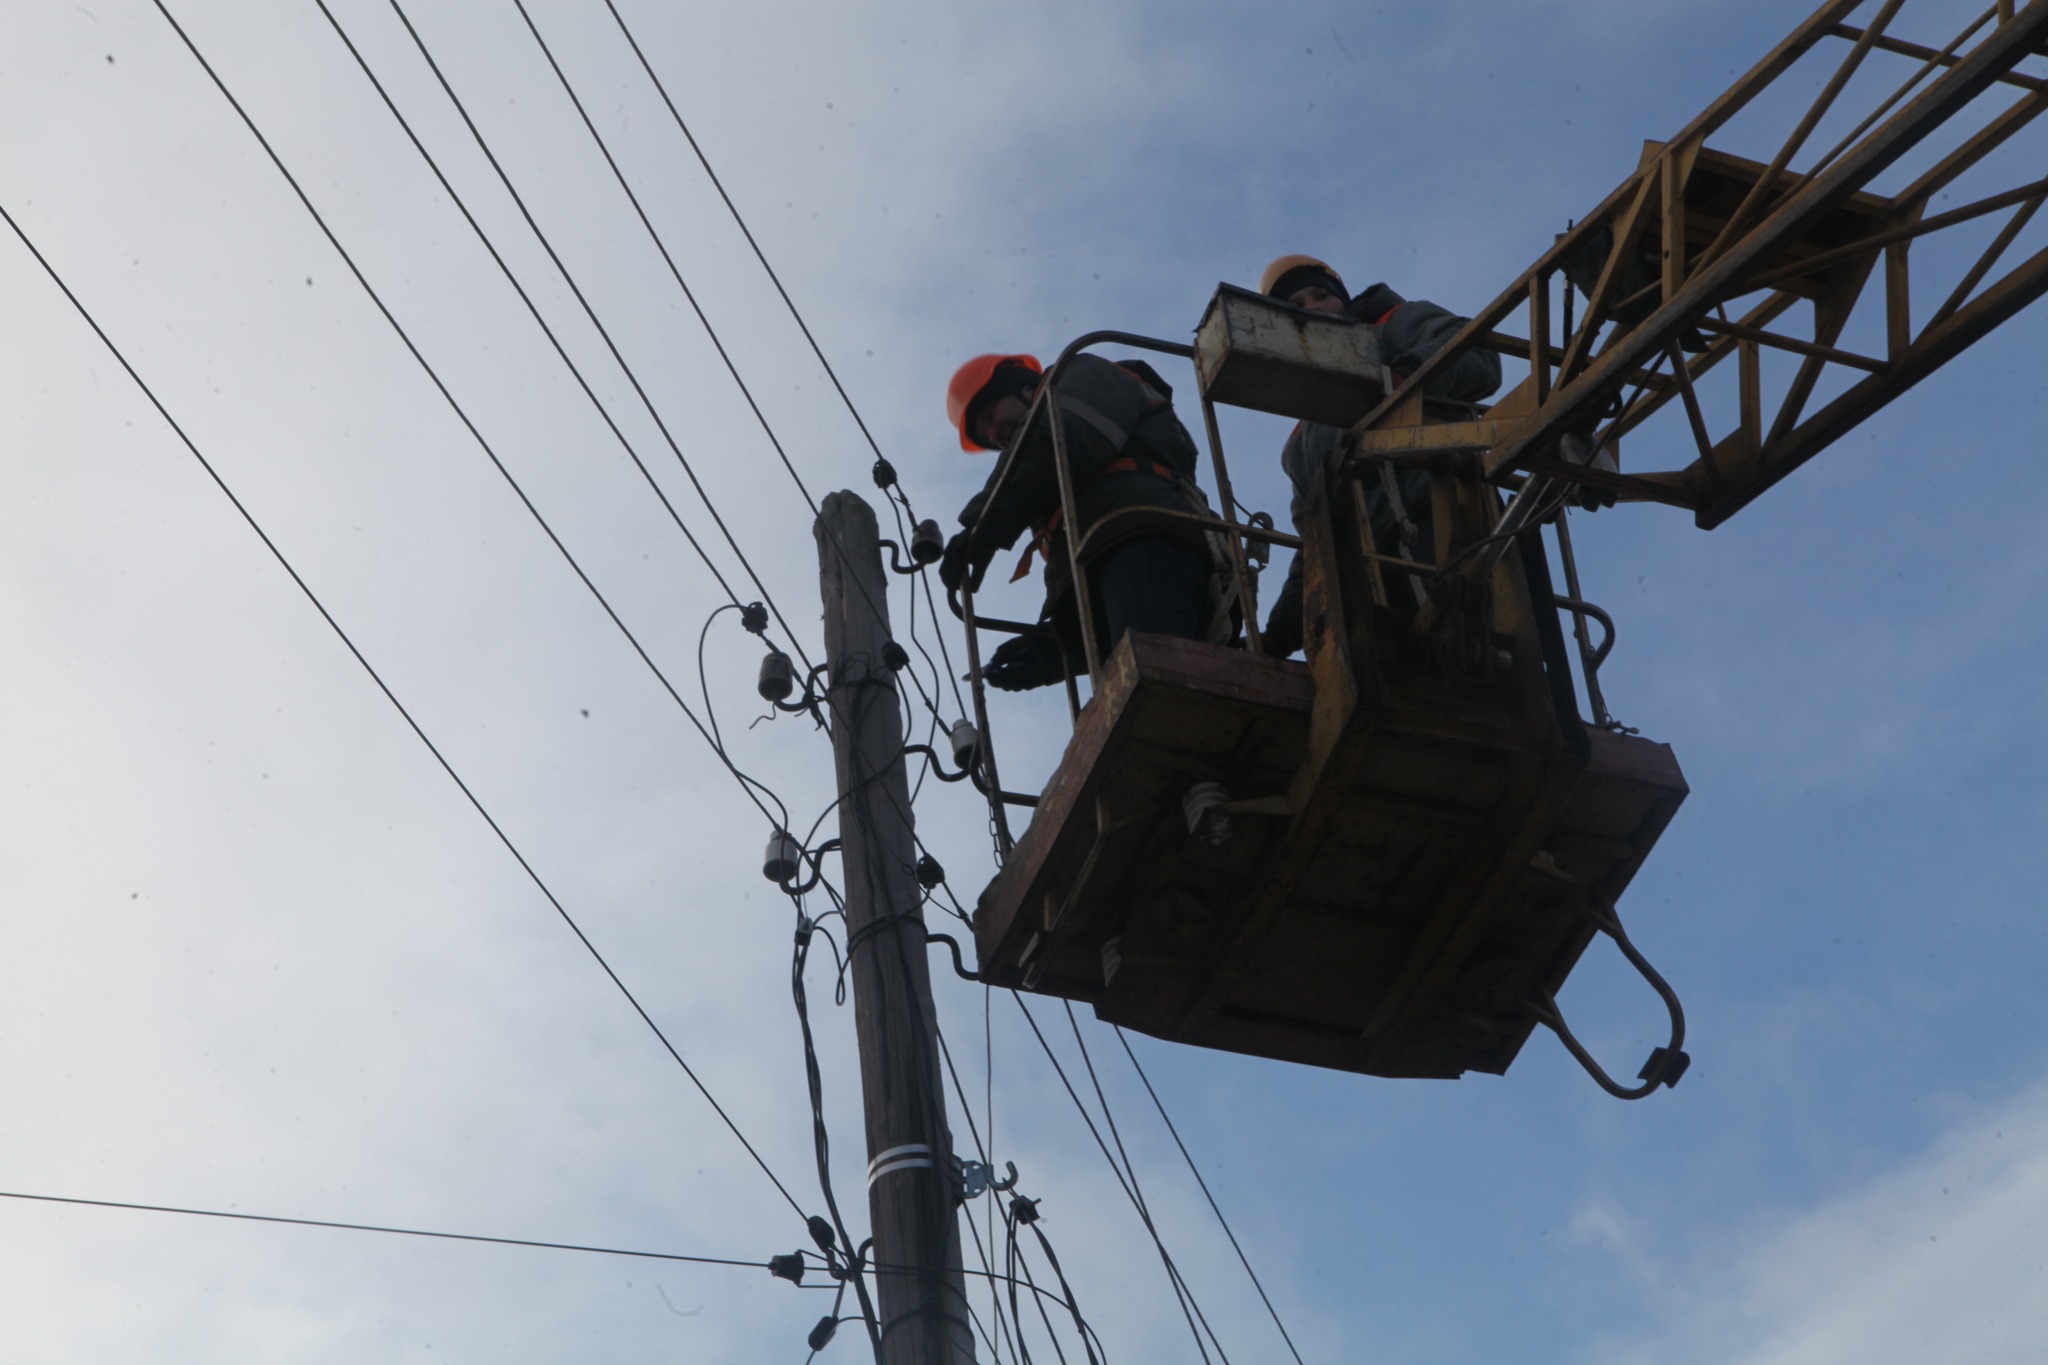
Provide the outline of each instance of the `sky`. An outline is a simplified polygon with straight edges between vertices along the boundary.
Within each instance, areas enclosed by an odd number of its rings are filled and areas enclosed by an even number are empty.
[[[558,354],[316,4],[165,0],[349,253],[345,261],[155,4],[98,0],[0,11],[0,201],[218,474],[217,483],[14,234],[0,235],[0,1192],[391,1226],[751,1262],[704,1265],[0,1198],[0,1357],[12,1362],[798,1360],[831,1295],[769,1277],[764,1261],[809,1243],[799,1214],[821,1211],[789,965],[793,910],[758,867],[769,828],[676,702],[716,718],[730,754],[809,828],[834,798],[827,738],[752,696],[761,647],[720,604],[772,598],[794,649],[820,654],[808,493],[873,490],[870,449],[600,0],[533,0],[527,7],[669,250],[669,273],[515,7],[413,3],[405,11],[590,308],[586,314],[387,4],[330,0],[330,8],[575,362]],[[1676,1090],[1620,1105],[1539,1032],[1505,1078],[1392,1082],[1129,1039],[1304,1361],[1894,1365],[2027,1359],[2048,1334],[2048,962],[2043,473],[2048,311],[2037,307],[1975,347],[1712,534],[1672,510],[1630,505],[1573,522],[1587,592],[1620,622],[1604,690],[1619,719],[1674,747],[1692,793],[1620,908],[1687,1005],[1693,1068]],[[1090,4],[618,4],[918,511],[948,524],[987,468],[959,452],[940,405],[953,366],[982,350],[1054,352],[1086,329],[1184,338],[1213,288],[1295,250],[1458,310],[1478,309],[1794,22],[1780,3]],[[934,966],[939,1019],[992,1158],[1014,1164],[1110,1361],[1199,1359],[1156,1252],[1014,1000],[957,979]],[[1070,1076],[1087,1048],[1157,1223],[1229,1361],[1292,1359],[1112,1031],[1040,1000],[1030,1008]],[[808,973],[839,1204],[865,1222],[852,1021],[821,950]],[[1662,1025],[1650,992],[1596,945],[1560,1001],[1611,1069],[1631,1071]],[[967,905],[994,870],[982,807],[963,787],[925,785],[917,828]],[[1042,783],[1064,743],[1064,706],[1046,695],[998,700],[991,735],[1009,787]],[[1223,432],[1240,498],[1284,516],[1283,419],[1232,412]],[[1715,144],[1764,158],[1795,115],[1771,104]],[[695,1086],[564,921],[572,918],[691,1067]],[[1912,0],[1900,28],[1939,44],[1963,6]],[[779,460],[674,275],[684,280],[788,457]],[[1681,423],[1623,452],[1632,466],[1683,461]],[[224,483],[362,655],[354,657],[221,489]],[[936,653],[933,619],[903,578],[890,607]],[[818,1359],[863,1354],[853,1324]]]

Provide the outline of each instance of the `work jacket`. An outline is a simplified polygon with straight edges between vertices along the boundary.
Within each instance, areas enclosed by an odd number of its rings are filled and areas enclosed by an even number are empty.
[[[1084,533],[1108,513],[1131,507],[1157,507],[1185,513],[1199,505],[1193,482],[1199,456],[1194,442],[1171,408],[1171,387],[1141,360],[1117,363],[1083,353],[1072,358],[1057,380],[1057,412],[1070,463],[1078,515]],[[1049,603],[1069,591],[1070,576],[1052,434],[1043,410],[1022,431],[1006,477],[1002,459],[984,489],[968,502],[959,519],[970,535],[970,559],[977,576],[996,554],[1029,533],[1046,560],[1045,578]],[[1114,531],[1092,553],[1147,536],[1165,536],[1203,545],[1201,528],[1190,524],[1131,526]]]
[[[1399,376],[1413,372],[1440,349],[1469,321],[1427,301],[1406,301],[1384,284],[1375,284],[1350,301],[1346,315],[1375,327],[1382,360]],[[1429,474],[1412,466],[1390,470],[1400,496],[1398,504],[1387,496],[1386,480],[1374,474],[1361,481],[1377,551],[1430,564],[1435,556]],[[1298,423],[1282,450],[1282,463],[1292,487],[1291,518],[1299,534],[1309,494],[1342,434],[1340,429],[1316,423]],[[1463,354],[1423,386],[1426,397],[1457,402],[1477,402],[1493,394],[1502,380],[1498,354],[1475,348]],[[1302,555],[1297,553],[1265,626],[1269,652],[1284,655],[1302,647]]]

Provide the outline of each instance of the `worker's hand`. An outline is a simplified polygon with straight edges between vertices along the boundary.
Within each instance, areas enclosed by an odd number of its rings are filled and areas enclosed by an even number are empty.
[[[1276,630],[1270,623],[1260,637],[1261,652],[1268,657],[1279,659],[1286,659],[1302,647],[1300,641]]]
[[[982,668],[981,676],[989,685],[1003,691],[1021,691],[1060,682],[1065,674],[1057,643],[1047,635],[1016,636],[998,645]]]
[[[957,591],[968,582],[972,566],[967,533],[963,531],[954,535],[947,543],[939,563],[939,575],[944,586],[953,591]],[[973,586],[979,587],[979,574],[974,576]]]

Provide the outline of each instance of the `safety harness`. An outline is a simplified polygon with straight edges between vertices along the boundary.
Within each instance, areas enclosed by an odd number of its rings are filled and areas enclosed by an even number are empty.
[[[1078,484],[1075,489],[1076,496],[1102,478],[1116,474],[1146,472],[1172,483],[1182,482],[1182,475],[1162,463],[1125,456],[1108,462]],[[1055,508],[1047,521],[1033,528],[1034,537],[1026,547],[1009,581],[1016,582],[1025,578],[1031,569],[1035,556],[1042,553],[1050,563],[1051,549],[1050,540],[1063,522],[1064,507]]]
[[[1213,643],[1227,643],[1234,633],[1239,595],[1229,542],[1221,533],[1208,529],[1201,535],[1209,564],[1209,600],[1214,606],[1204,635]],[[1075,484],[1076,496],[1106,476],[1143,472],[1168,482],[1193,514],[1207,519],[1214,516],[1204,493],[1192,478],[1157,460],[1125,455],[1109,461]],[[1171,413],[1170,391],[1147,364],[1129,361],[1116,363],[1144,390],[1147,401],[1139,422],[1162,410]],[[1018,582],[1029,573],[1035,558],[1042,553],[1051,561],[1051,541],[1063,522],[1064,507],[1056,507],[1045,521],[1033,528],[1033,538],[1020,556],[1010,581]],[[1114,441],[1131,438],[1087,405],[1061,398],[1061,405]]]

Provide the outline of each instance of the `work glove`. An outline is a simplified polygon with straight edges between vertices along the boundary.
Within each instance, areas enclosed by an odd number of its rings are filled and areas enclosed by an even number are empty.
[[[943,585],[951,591],[956,591],[970,582],[970,574],[973,568],[967,534],[963,531],[954,535],[947,543],[939,563],[939,576]],[[979,574],[972,574],[972,586],[979,587]]]
[[[1021,691],[1061,682],[1065,674],[1061,652],[1056,641],[1047,634],[1014,636],[997,647],[981,670],[981,678],[991,686],[1003,691]]]

